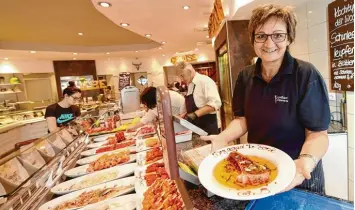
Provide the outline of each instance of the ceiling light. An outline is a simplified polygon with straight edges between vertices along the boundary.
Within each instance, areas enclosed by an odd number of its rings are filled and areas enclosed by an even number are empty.
[[[186,10],[190,9],[190,7],[186,5],[187,6],[183,6],[183,9]]]
[[[163,54],[162,56],[164,57],[166,55]]]
[[[4,60],[8,60],[7,56],[6,58],[5,56]]]
[[[149,34],[145,34],[146,37],[151,37],[153,35]]]
[[[73,55],[77,55],[79,53],[74,52],[76,53],[73,53]]]
[[[195,47],[195,51],[198,51],[200,49],[196,48]]]
[[[37,52],[35,51],[30,51],[30,53],[35,54]]]
[[[166,44],[166,42],[164,41],[162,41],[161,44]]]
[[[111,53],[109,52],[105,53],[108,55]]]
[[[124,27],[128,27],[130,25],[127,23],[120,23],[120,26]]]
[[[311,12],[313,11],[308,11],[309,14],[313,13]]]
[[[208,28],[208,25],[206,24],[203,26],[206,28]]]
[[[109,57],[108,60],[111,60]]]
[[[103,7],[107,8],[112,6],[110,3],[106,2],[99,2],[98,4]]]
[[[76,58],[73,58],[73,60],[76,60]]]
[[[210,38],[208,35],[206,37],[207,39]]]
[[[83,33],[79,32],[78,34],[79,36],[83,36]]]
[[[160,50],[164,48],[160,47],[158,49]]]
[[[135,51],[137,53],[140,51]]]

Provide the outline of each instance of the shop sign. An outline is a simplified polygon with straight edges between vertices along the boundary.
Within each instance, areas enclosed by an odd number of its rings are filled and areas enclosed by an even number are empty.
[[[336,0],[328,5],[328,25],[328,39],[330,55],[331,87],[331,89],[341,91],[354,91],[354,0]]]
[[[172,64],[173,64],[184,61],[187,62],[193,62],[197,61],[197,55],[195,54],[184,54],[186,55],[176,56],[172,57],[170,60]]]
[[[221,0],[215,0],[214,5],[214,7],[210,16],[209,19],[208,27],[209,37],[213,37],[216,33],[218,31],[219,27],[222,22],[224,18],[224,14],[222,5]]]

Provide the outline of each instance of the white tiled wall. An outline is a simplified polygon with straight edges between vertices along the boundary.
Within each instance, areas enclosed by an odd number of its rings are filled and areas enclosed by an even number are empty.
[[[349,170],[349,200],[355,201],[354,200],[354,150],[354,101],[354,93],[352,92],[346,92],[347,104],[347,117],[348,137],[348,146],[349,156],[348,160]]]
[[[295,42],[290,47],[291,54],[295,57],[299,59],[311,62],[320,72],[322,75],[328,88],[329,92],[335,92],[330,89],[330,75],[328,54],[327,31],[327,5],[334,0],[311,0],[313,1],[308,1],[303,5],[296,7],[295,12],[298,19],[298,23]],[[348,144],[349,188],[349,199],[353,201],[354,195],[354,191],[353,187],[354,183],[354,156],[353,158],[354,150],[354,99],[353,92],[346,92],[347,106],[347,117],[348,139]],[[341,92],[336,92],[337,101],[330,101],[330,106],[331,112],[340,111],[340,100],[342,96]]]

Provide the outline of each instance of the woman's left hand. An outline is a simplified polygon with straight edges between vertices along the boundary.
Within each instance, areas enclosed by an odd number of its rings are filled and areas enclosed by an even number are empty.
[[[281,192],[283,192],[288,191],[301,184],[302,184],[305,179],[311,179],[311,173],[314,167],[314,163],[312,162],[307,158],[302,158],[294,160],[294,162],[296,166],[296,174],[293,180],[289,186]]]

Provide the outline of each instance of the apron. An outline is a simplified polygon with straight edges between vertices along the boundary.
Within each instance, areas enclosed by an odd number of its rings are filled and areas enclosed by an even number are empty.
[[[325,185],[324,174],[323,170],[322,161],[320,160],[314,170],[312,171],[310,180],[306,180],[300,185],[295,188],[297,188],[304,189],[309,191],[314,192],[321,194],[325,194]]]
[[[199,117],[193,121],[191,122],[198,127],[199,127],[208,133],[208,135],[218,134],[219,133],[218,129],[217,116],[216,114],[206,114],[206,115]],[[199,109],[196,105],[195,100],[194,102],[193,94],[196,86],[194,85],[192,93],[190,95],[186,95],[185,97],[185,101],[187,113],[195,112],[195,111]]]

